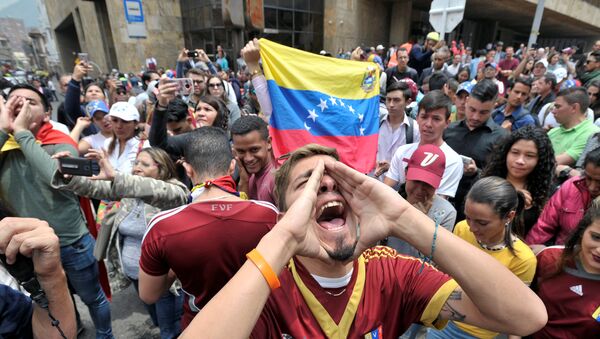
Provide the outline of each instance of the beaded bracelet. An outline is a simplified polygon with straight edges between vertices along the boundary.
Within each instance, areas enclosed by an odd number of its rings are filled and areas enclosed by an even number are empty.
[[[249,260],[253,262],[260,271],[267,282],[272,291],[280,287],[280,282],[277,276],[269,264],[265,260],[261,254],[260,254],[256,248],[250,252],[245,255]]]
[[[422,272],[424,268],[426,263],[431,265],[433,262],[433,258],[436,246],[437,234],[437,233],[439,226],[439,222],[437,218],[434,218],[435,223],[435,227],[432,241],[430,255],[423,258],[422,265],[419,271],[420,274]]]

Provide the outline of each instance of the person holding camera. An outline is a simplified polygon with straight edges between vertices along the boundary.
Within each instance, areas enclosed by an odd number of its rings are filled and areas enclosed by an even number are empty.
[[[99,282],[99,271],[97,262],[93,255],[94,240],[88,232],[78,199],[73,193],[55,190],[50,185],[51,179],[57,168],[57,163],[50,156],[60,151],[68,151],[73,157],[78,155],[75,142],[67,135],[53,129],[49,122],[50,106],[45,97],[30,85],[20,84],[12,87],[6,103],[0,98],[0,203],[19,216],[33,217],[47,221],[59,237],[62,265],[72,287],[88,307],[96,329],[96,337],[101,338],[112,338],[110,306]]]
[[[0,283],[0,338],[62,338],[61,333],[67,338],[75,338],[76,326],[74,307],[68,289],[66,276],[61,266],[60,255],[59,239],[47,222],[32,218],[5,218],[0,220],[0,252],[6,256],[7,268],[18,265],[17,261],[26,260],[21,255],[32,259],[35,276],[44,292],[48,302],[48,311],[41,307],[24,294],[5,285]],[[48,314],[58,321],[58,327],[54,329],[53,320]]]

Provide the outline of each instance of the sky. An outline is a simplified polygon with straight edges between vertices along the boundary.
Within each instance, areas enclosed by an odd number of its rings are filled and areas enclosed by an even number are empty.
[[[27,28],[39,28],[39,15],[35,0],[0,0],[0,17],[18,18],[23,19]]]

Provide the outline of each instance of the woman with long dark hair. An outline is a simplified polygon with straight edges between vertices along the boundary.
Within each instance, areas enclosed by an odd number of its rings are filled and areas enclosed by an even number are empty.
[[[538,260],[536,278],[533,288],[544,303],[548,313],[548,321],[545,327],[533,335],[533,338],[597,338],[600,333],[600,200],[595,200],[582,219],[573,233],[564,246],[555,246],[546,248],[537,255]]]
[[[214,75],[209,77],[207,81],[206,94],[210,95],[222,100],[226,105],[229,112],[229,123],[228,127],[230,128],[235,121],[241,116],[241,112],[236,102],[231,101],[225,90],[225,86],[227,85],[223,79],[218,76]]]
[[[527,285],[531,283],[534,277],[536,264],[535,256],[529,247],[517,237],[513,230],[519,227],[520,218],[524,205],[524,198],[514,187],[511,183],[502,178],[493,176],[480,179],[474,184],[467,195],[465,205],[465,212],[466,220],[458,223],[454,230],[454,234],[493,257],[505,266]],[[463,323],[459,321],[450,321],[444,330],[440,331],[429,330],[427,339],[464,339],[479,338],[490,339],[494,338],[499,334],[492,331]]]
[[[525,208],[523,216],[522,228],[515,229],[515,233],[523,239],[536,222],[550,195],[555,164],[555,158],[551,142],[543,130],[533,126],[526,126],[513,132],[495,145],[494,149],[490,155],[488,162],[482,173],[482,177],[495,176],[504,178],[525,196]]]

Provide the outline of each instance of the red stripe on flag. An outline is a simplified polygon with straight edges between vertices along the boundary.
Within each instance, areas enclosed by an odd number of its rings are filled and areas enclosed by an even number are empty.
[[[367,136],[315,136],[304,130],[280,130],[270,127],[270,134],[272,138],[272,145],[274,154],[276,159],[282,155],[293,151],[300,147],[310,143],[316,143],[325,146],[336,148],[342,162],[363,173],[368,173],[375,168],[376,160],[376,155],[378,138],[378,134]]]

